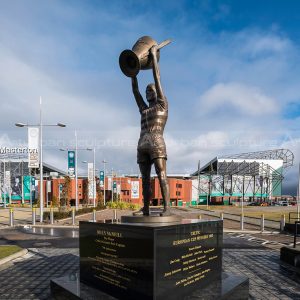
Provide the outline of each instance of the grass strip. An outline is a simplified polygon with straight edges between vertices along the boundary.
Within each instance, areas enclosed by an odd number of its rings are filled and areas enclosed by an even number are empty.
[[[22,250],[22,248],[18,246],[14,245],[0,245],[0,259],[2,259],[8,256],[18,252],[18,251]]]

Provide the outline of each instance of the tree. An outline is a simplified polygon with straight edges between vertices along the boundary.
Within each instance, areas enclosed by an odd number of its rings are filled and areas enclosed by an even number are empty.
[[[83,185],[83,203],[86,207],[88,203],[89,198],[88,200],[88,198],[89,194],[88,196],[88,180],[83,180],[82,187]]]
[[[53,195],[52,197],[52,201],[50,202],[52,202],[52,206],[54,207],[58,207],[59,206],[59,202],[57,197]]]
[[[64,206],[70,206],[70,202],[71,186],[71,180],[70,176],[65,176],[64,178],[64,182],[62,186],[61,201],[61,205]]]

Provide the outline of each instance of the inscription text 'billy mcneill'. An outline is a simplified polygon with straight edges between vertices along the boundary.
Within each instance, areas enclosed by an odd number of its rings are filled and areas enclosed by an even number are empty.
[[[107,236],[111,237],[120,238],[124,237],[122,235],[122,233],[118,232],[103,230],[97,230],[97,235]]]

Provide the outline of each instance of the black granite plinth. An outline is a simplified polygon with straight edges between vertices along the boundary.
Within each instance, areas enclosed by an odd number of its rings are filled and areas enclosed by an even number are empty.
[[[181,299],[192,294],[197,289],[203,289],[213,282],[217,283],[221,281],[222,258],[223,224],[221,220],[213,221],[183,220],[175,224],[160,223],[148,224],[111,224],[80,222],[80,281],[85,284],[118,299],[158,299]]]
[[[190,296],[186,296],[181,299],[186,300],[191,300],[195,299],[200,300],[210,300],[214,299],[225,300],[246,300],[249,296],[249,279],[244,276],[238,276],[226,273],[222,273],[222,278],[209,284],[204,288],[195,290]],[[71,280],[69,276],[63,277],[51,280],[51,294],[55,300],[90,300],[94,299],[101,300],[114,300],[118,299],[104,293],[99,290],[84,284],[78,280],[78,281]]]

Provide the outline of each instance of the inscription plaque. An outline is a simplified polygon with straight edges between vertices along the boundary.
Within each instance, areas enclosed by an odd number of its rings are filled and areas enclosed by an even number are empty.
[[[80,280],[84,283],[100,290],[119,299],[180,299],[184,296],[189,295],[194,291],[205,286],[211,281],[221,280],[223,225],[222,220],[214,221],[190,221],[184,220],[179,223],[173,224],[115,224],[80,222]]]

